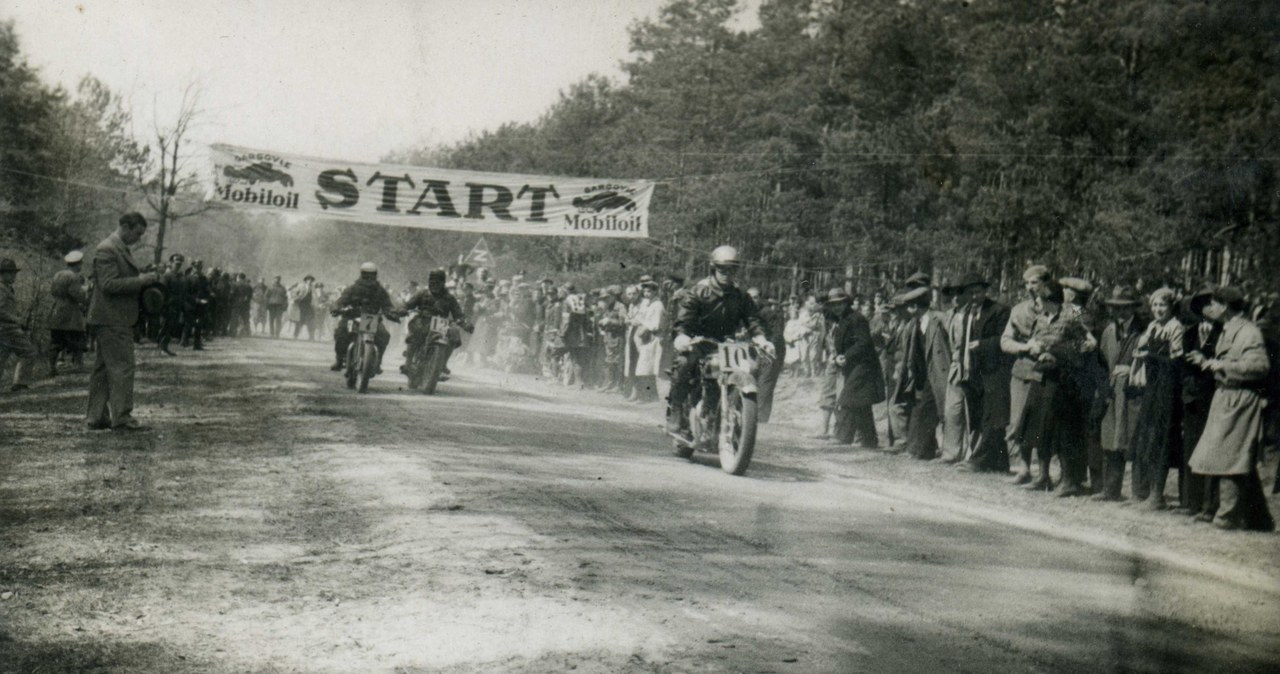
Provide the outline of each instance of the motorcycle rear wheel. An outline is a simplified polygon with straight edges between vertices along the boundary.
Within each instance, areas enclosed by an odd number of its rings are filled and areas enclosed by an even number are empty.
[[[438,344],[433,344],[428,347],[428,351],[425,359],[423,387],[424,393],[431,395],[435,393],[440,377],[443,372],[448,355],[447,349]]]
[[[359,368],[358,347],[358,342],[353,341],[349,346],[346,353],[346,359],[345,378],[347,388],[352,389],[356,388],[358,368]]]
[[[367,392],[370,380],[375,376],[376,372],[378,357],[377,347],[369,342],[362,345],[361,364],[359,375],[358,390],[361,394]]]
[[[727,417],[721,420],[722,430],[719,440],[719,452],[721,467],[725,472],[737,476],[744,475],[750,463],[755,445],[757,425],[757,403],[754,394],[743,394],[734,387],[725,392],[729,396]]]

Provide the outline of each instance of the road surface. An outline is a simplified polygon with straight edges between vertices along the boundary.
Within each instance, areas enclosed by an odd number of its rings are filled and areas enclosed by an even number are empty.
[[[744,478],[725,475],[711,458],[691,463],[674,458],[657,427],[661,409],[490,371],[461,371],[432,397],[406,392],[392,360],[366,396],[350,392],[327,367],[332,352],[324,344],[260,339],[223,340],[170,360],[144,348],[138,386],[139,415],[153,430],[133,435],[82,429],[83,381],[68,376],[2,402],[0,464],[0,667],[3,671],[308,672],[1263,672],[1280,662],[1280,593],[1273,587],[1235,583],[1145,554],[988,517],[923,485],[860,475],[856,458],[826,449],[797,450],[792,427],[765,427],[759,457]]]

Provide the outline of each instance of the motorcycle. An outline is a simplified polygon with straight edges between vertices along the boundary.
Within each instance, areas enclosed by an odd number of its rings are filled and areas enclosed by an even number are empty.
[[[380,355],[376,340],[376,336],[382,323],[383,317],[382,313],[356,313],[350,311],[339,312],[348,323],[348,332],[352,337],[346,352],[344,374],[347,388],[355,389],[360,393],[366,393],[371,379],[376,376]]]
[[[454,347],[449,338],[450,328],[454,326],[454,321],[440,316],[429,316],[419,315],[410,321],[410,343],[404,368],[410,390],[420,389],[428,395],[434,394],[448,360]]]
[[[673,435],[676,456],[688,459],[697,451],[719,453],[721,468],[732,475],[743,475],[749,466],[755,446],[757,426],[757,380],[762,353],[752,342],[730,341],[721,342],[701,337],[693,342],[695,348],[704,345],[714,345],[715,349],[701,358],[697,385],[693,387],[681,411],[688,423],[691,439]]]

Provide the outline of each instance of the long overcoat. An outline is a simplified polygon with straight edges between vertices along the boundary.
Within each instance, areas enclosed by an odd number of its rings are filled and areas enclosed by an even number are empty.
[[[85,332],[85,312],[88,307],[88,298],[84,286],[84,277],[78,272],[67,268],[56,273],[51,283],[51,294],[54,300],[49,319],[49,330]]]
[[[1223,362],[1226,369],[1216,373],[1217,388],[1212,399],[1207,422],[1189,462],[1190,467],[1194,472],[1204,475],[1243,475],[1253,472],[1261,437],[1265,399],[1261,391],[1270,366],[1262,334],[1256,325],[1237,315],[1226,323],[1217,345],[1215,358]]]
[[[1129,376],[1143,327],[1135,317],[1123,328],[1114,321],[1109,322],[1103,332],[1099,347],[1108,369],[1110,386],[1109,399],[1101,424],[1101,446],[1108,451],[1129,451],[1136,432],[1141,400],[1141,392],[1129,386]]]
[[[866,407],[885,401],[885,384],[879,358],[876,352],[868,321],[859,312],[848,309],[832,331],[833,356],[844,355],[845,362],[841,369],[844,382],[837,401],[838,406],[850,408]]]
[[[1000,341],[1011,314],[1010,307],[985,297],[980,307],[964,310],[962,321],[968,324],[961,326],[961,343],[957,344],[953,357],[957,365],[957,377],[967,389],[973,391],[981,402],[981,413],[971,409],[971,422],[983,429],[1003,428],[1009,423],[1010,401],[1010,385],[1012,358],[1001,350]],[[969,349],[969,344],[975,342],[975,346]]]

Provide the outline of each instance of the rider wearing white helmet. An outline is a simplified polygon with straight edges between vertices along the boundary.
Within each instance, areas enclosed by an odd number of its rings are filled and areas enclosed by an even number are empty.
[[[352,315],[380,313],[389,315],[394,313],[395,308],[389,293],[377,280],[377,266],[371,262],[361,264],[359,279],[344,290],[335,305],[332,314],[336,316],[348,314]],[[331,370],[342,371],[344,358],[352,336],[348,329],[346,320],[339,320],[334,332],[336,361]],[[380,372],[381,358],[389,344],[390,334],[380,323],[374,340],[379,350],[378,372]]]
[[[772,353],[772,346],[766,338],[756,305],[746,293],[736,285],[740,262],[737,249],[726,245],[713,250],[710,257],[712,273],[691,287],[679,299],[673,324],[675,359],[672,369],[672,384],[668,398],[667,431],[674,434],[688,433],[682,428],[686,421],[682,413],[683,406],[698,374],[698,366],[701,359],[711,349],[704,345],[695,348],[694,338],[708,338],[720,341],[733,337],[738,330],[745,328],[760,348]]]

